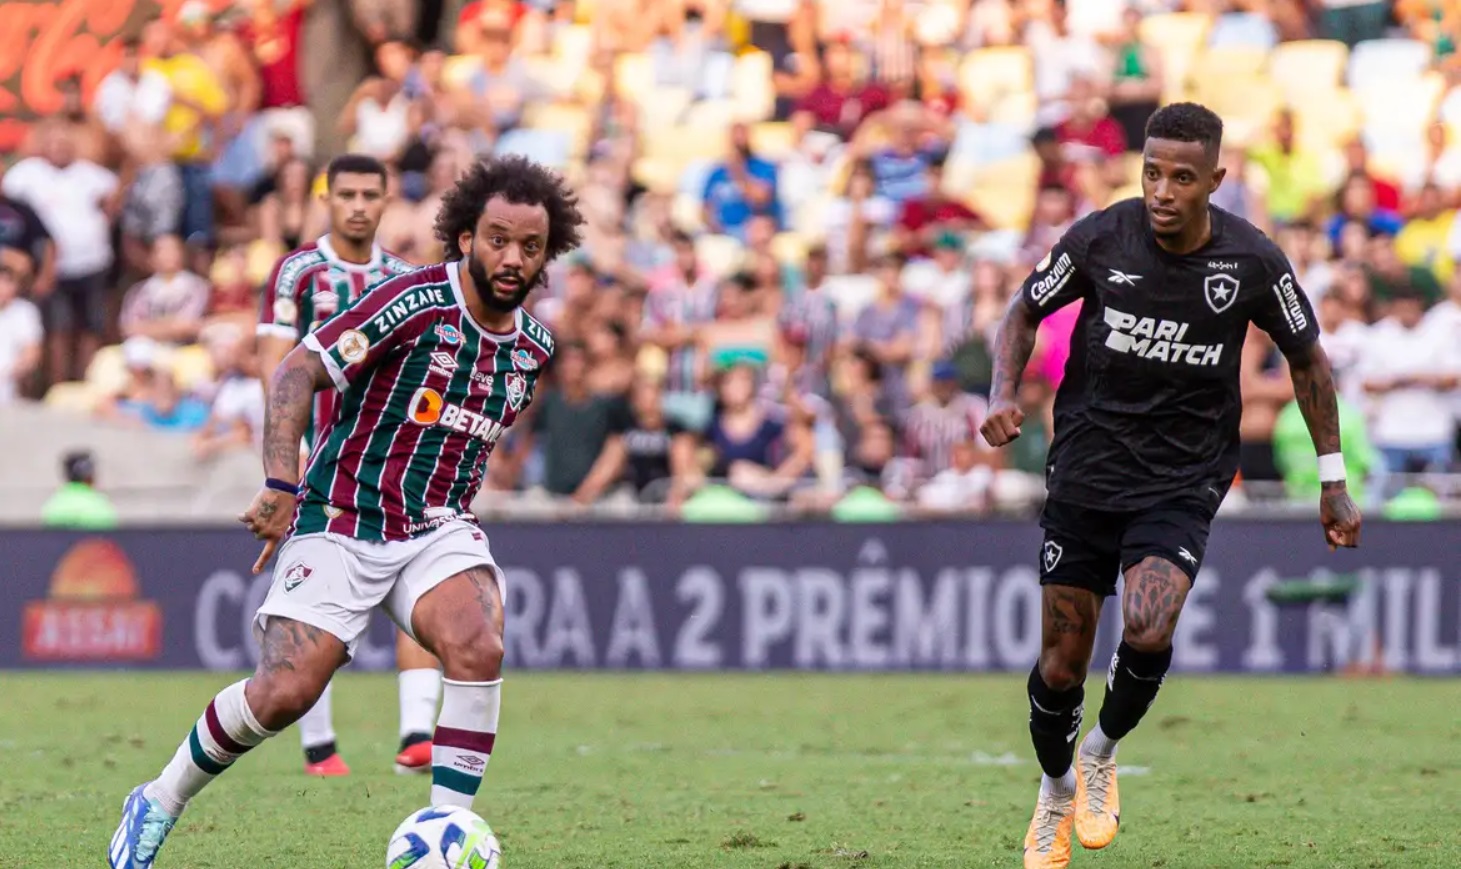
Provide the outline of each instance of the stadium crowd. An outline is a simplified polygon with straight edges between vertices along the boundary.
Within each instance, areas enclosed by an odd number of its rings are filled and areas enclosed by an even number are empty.
[[[126,38],[120,67],[88,92],[72,82],[61,114],[41,120],[0,181],[0,403],[33,399],[110,424],[163,429],[192,439],[198,462],[257,443],[263,407],[251,349],[261,287],[276,257],[327,232],[320,171],[334,151],[369,153],[388,164],[392,197],[378,231],[381,245],[418,264],[441,258],[431,223],[442,191],[480,154],[524,152],[569,174],[590,220],[583,256],[558,264],[530,304],[558,336],[551,386],[493,454],[488,485],[567,505],[649,502],[726,517],[777,501],[812,510],[977,514],[1038,500],[1051,401],[1062,377],[1079,305],[1046,320],[1022,395],[1028,414],[1023,438],[999,454],[980,441],[994,327],[1018,285],[1074,219],[1138,192],[1143,122],[1165,100],[1197,98],[1225,116],[1227,179],[1214,200],[1275,236],[1314,303],[1341,385],[1351,480],[1370,478],[1373,498],[1397,493],[1393,475],[1455,470],[1461,405],[1461,54],[1461,4],[1454,0],[1134,2],[1119,0],[481,0],[422,16],[409,0],[352,0],[347,6],[375,67],[336,112],[311,103],[300,70],[309,0],[191,1]],[[1280,353],[1257,331],[1245,346],[1242,492],[1278,480],[1296,498],[1318,489],[1312,454]]]

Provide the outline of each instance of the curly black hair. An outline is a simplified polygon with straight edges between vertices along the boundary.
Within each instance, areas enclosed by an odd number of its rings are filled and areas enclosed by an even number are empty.
[[[547,213],[549,225],[546,252],[548,262],[577,248],[582,240],[580,228],[584,222],[576,197],[562,177],[545,167],[521,155],[485,159],[474,164],[443,197],[434,225],[435,236],[443,243],[447,261],[459,260],[465,255],[458,243],[462,233],[474,233],[489,200],[499,196],[514,204],[542,205]]]
[[[1202,144],[1208,157],[1216,161],[1221,145],[1223,130],[1223,122],[1217,114],[1204,106],[1190,102],[1178,102],[1159,108],[1148,120],[1145,131],[1146,139],[1156,138],[1182,142],[1193,142]]]

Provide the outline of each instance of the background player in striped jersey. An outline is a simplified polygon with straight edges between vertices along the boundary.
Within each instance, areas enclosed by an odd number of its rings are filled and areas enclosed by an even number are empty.
[[[264,440],[265,485],[241,519],[266,544],[254,569],[261,572],[286,534],[270,593],[255,619],[262,655],[253,675],[218,692],[156,780],[139,786],[129,795],[108,856],[111,869],[146,869],[189,800],[242,755],[306,713],[355,648],[378,604],[442,661],[444,673],[443,702],[433,738],[431,805],[471,806],[494,746],[499,712],[503,645],[503,577],[470,510],[494,443],[529,404],[538,378],[553,355],[553,337],[520,306],[542,278],[544,264],[578,246],[583,218],[560,177],[523,158],[510,157],[475,165],[444,198],[435,229],[449,252],[449,262],[391,278],[319,328],[286,356],[271,380]],[[311,416],[314,394],[337,389],[337,407],[316,442],[301,485],[296,451]]]
[[[385,279],[413,270],[415,266],[384,250],[376,242],[376,234],[386,202],[386,168],[374,157],[348,153],[332,160],[326,171],[330,232],[284,256],[276,263],[263,294],[258,332],[261,378],[267,384],[280,361],[312,330]],[[431,766],[430,737],[441,692],[441,677],[436,660],[401,630],[397,639],[397,662],[400,672],[400,743],[396,770],[425,772]],[[329,685],[317,704],[298,721],[307,774],[327,776],[347,775],[350,770],[338,752],[332,718],[331,691]],[[305,455],[315,432],[322,427],[332,408],[329,394],[317,395],[314,418],[305,437]]]

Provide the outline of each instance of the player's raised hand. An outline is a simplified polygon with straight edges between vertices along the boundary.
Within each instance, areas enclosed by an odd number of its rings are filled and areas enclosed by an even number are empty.
[[[253,574],[260,574],[267,565],[279,543],[287,531],[294,512],[295,498],[288,493],[265,487],[257,495],[247,510],[237,518],[259,539],[265,541],[265,546],[252,568]]]
[[[980,427],[980,431],[988,444],[994,447],[1002,447],[1020,436],[1024,415],[1018,406],[1011,402],[997,401],[992,404],[988,415]]]
[[[1324,529],[1326,542],[1332,552],[1339,547],[1354,548],[1359,546],[1362,518],[1359,510],[1351,498],[1344,483],[1323,483],[1320,502],[1320,518]]]

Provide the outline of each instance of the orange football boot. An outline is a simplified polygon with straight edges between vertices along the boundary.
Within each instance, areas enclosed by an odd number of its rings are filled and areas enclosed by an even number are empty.
[[[1072,830],[1074,811],[1074,800],[1070,797],[1063,798],[1041,793],[1034,814],[1025,838],[1023,860],[1024,869],[1064,869],[1070,862],[1072,851]]]
[[[1077,784],[1075,800],[1075,829],[1078,840],[1086,849],[1101,849],[1110,844],[1118,832],[1120,813],[1116,758],[1106,757],[1077,752],[1075,764]]]

